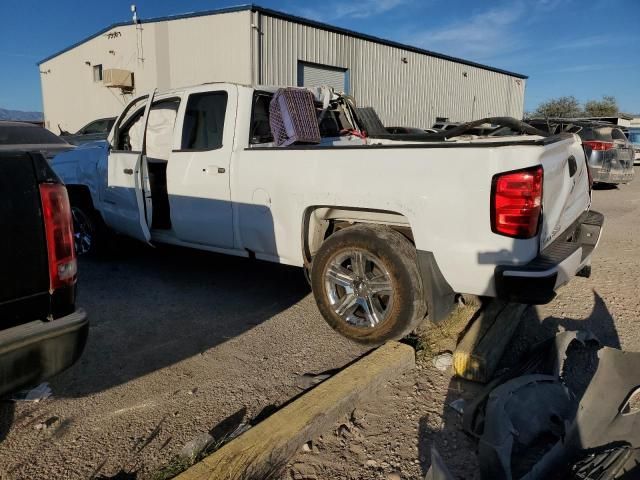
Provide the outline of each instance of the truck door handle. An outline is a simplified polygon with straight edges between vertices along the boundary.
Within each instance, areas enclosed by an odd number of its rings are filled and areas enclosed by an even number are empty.
[[[206,168],[201,169],[204,173],[211,174],[217,173],[220,174],[224,174],[226,171],[226,169],[222,167],[213,166],[209,166]]]
[[[133,175],[134,172],[133,169],[129,168],[125,168],[123,171],[124,173],[129,175]]]
[[[577,170],[577,165],[575,157],[572,154],[568,159],[569,173],[570,177],[574,176]]]

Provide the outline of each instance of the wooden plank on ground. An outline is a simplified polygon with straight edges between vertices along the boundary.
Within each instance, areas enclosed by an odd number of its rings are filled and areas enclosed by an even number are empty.
[[[290,403],[263,421],[176,477],[179,480],[226,480],[267,478],[270,473],[285,465],[288,460],[306,442],[332,427],[344,415],[351,412],[357,403],[368,398],[383,384],[415,366],[415,354],[412,347],[396,342],[390,342],[360,359],[332,377]]]
[[[455,305],[449,315],[441,322],[437,324],[426,321],[418,328],[417,333],[420,338],[423,345],[423,349],[420,353],[429,358],[443,352],[454,352],[461,336],[470,323],[477,317],[481,308],[481,304],[480,300],[474,297],[468,297],[465,304],[459,304]]]
[[[485,306],[459,343],[453,355],[453,365],[456,375],[466,379],[481,382],[487,382],[494,373],[499,361],[516,330],[524,312],[526,305],[495,300],[491,300]]]

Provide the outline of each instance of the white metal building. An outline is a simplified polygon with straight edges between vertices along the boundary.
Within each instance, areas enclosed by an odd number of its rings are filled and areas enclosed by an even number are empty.
[[[133,96],[158,88],[159,90],[216,81],[271,85],[330,85],[354,96],[358,105],[375,107],[385,125],[427,127],[432,125],[437,117],[447,117],[451,121],[465,121],[490,116],[522,117],[526,76],[362,34],[252,5],[125,23],[115,24],[39,62],[42,90],[45,126],[56,132],[58,126],[73,132],[93,119],[117,115]]]

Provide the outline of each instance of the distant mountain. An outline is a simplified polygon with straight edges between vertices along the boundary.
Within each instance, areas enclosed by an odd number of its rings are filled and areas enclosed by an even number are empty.
[[[16,110],[11,110],[0,108],[0,120],[26,121],[43,121],[43,112],[32,112]]]

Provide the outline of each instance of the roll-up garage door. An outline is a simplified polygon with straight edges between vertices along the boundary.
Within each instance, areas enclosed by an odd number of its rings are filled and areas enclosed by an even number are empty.
[[[307,62],[299,62],[298,67],[298,86],[312,87],[319,86],[328,86],[333,87],[336,91],[348,93],[349,88],[348,81],[348,74],[346,69],[323,65],[306,63]]]

